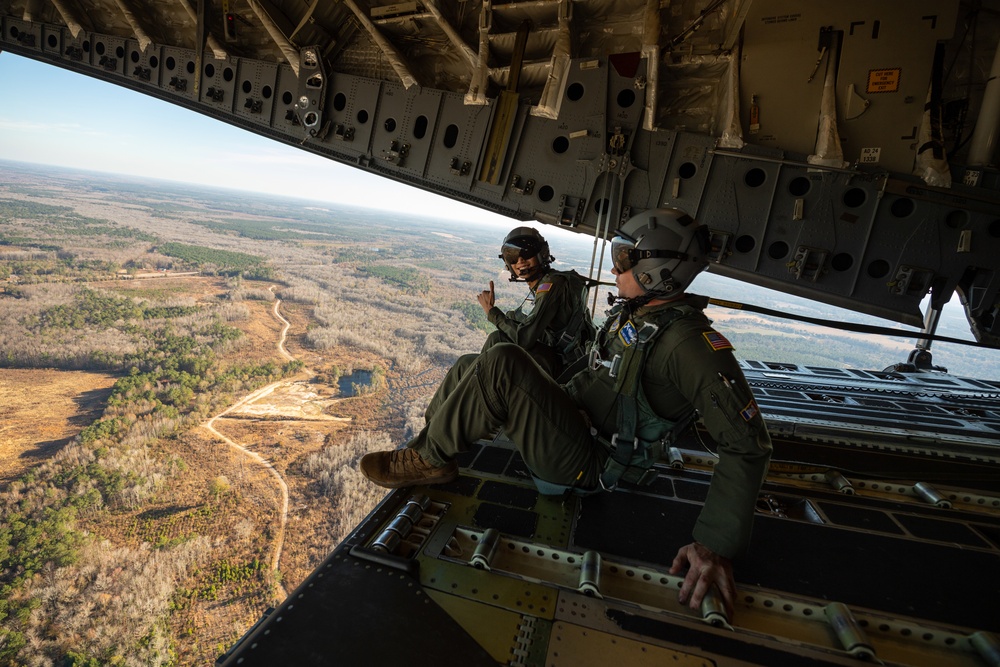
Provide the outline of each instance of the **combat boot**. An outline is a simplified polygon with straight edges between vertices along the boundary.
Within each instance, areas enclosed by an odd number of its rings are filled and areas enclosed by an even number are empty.
[[[424,461],[414,449],[406,448],[398,450],[367,453],[359,462],[359,470],[368,479],[374,483],[385,488],[398,488],[423,484],[439,484],[454,481],[458,476],[458,465],[452,461],[443,466],[438,467]]]

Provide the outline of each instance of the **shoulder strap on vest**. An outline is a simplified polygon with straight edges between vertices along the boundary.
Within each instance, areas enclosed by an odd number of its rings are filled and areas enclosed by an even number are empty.
[[[601,477],[601,485],[606,489],[613,489],[629,467],[637,467],[652,470],[651,452],[638,450],[643,447],[636,435],[639,408],[638,401],[639,388],[647,354],[652,342],[679,318],[692,312],[685,308],[671,308],[666,311],[654,322],[644,322],[638,333],[636,342],[625,350],[615,386],[618,404],[618,430],[611,439],[612,451]],[[684,427],[691,420],[684,419]]]

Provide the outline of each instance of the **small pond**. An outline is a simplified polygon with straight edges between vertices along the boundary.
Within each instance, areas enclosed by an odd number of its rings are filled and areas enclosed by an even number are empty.
[[[366,387],[371,385],[373,372],[369,370],[356,370],[349,374],[341,376],[338,381],[338,388],[340,397],[351,397],[356,395],[356,387]]]

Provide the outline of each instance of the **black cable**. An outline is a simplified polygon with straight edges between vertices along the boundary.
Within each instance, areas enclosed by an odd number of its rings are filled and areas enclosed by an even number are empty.
[[[924,340],[958,344],[995,350],[993,346],[978,342],[959,339],[922,332],[906,332],[886,327],[845,322],[838,323],[827,320],[792,314],[752,305],[729,301],[710,298],[709,303],[713,305],[786,319],[804,322],[841,330],[900,338],[916,338]]]

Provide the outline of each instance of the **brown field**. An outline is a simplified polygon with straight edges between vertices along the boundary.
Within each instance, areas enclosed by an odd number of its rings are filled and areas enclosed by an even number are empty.
[[[116,547],[139,549],[145,544],[157,546],[173,544],[201,535],[214,539],[213,560],[241,565],[257,560],[269,566],[278,543],[283,493],[273,473],[247,452],[254,452],[269,462],[287,485],[289,509],[277,575],[267,574],[271,590],[233,583],[206,597],[197,576],[184,589],[199,592],[180,599],[169,621],[177,642],[178,664],[208,664],[256,621],[267,606],[279,603],[285,593],[294,589],[316,566],[383,494],[363,489],[360,512],[346,515],[316,490],[315,481],[302,472],[305,459],[331,445],[342,444],[360,429],[378,430],[394,417],[384,411],[385,396],[376,394],[344,399],[336,396],[336,389],[313,379],[315,373],[338,367],[372,368],[379,361],[374,355],[337,349],[320,352],[304,349],[301,340],[311,318],[308,306],[281,303],[281,313],[291,324],[285,344],[290,355],[306,362],[306,370],[213,421],[214,429],[234,444],[220,440],[202,424],[150,444],[149,456],[160,465],[168,462],[173,471],[151,500],[134,510],[122,509],[80,517],[79,527]],[[67,371],[0,369],[0,482],[8,484],[67,445],[77,433],[101,415],[116,377],[106,374]],[[286,361],[277,345],[283,325],[271,312],[275,302],[243,301],[252,317],[231,322],[246,335],[221,361],[222,365]],[[107,281],[94,286],[146,298],[192,298],[199,302],[226,292],[222,278],[178,277],[147,281]],[[219,480],[224,480],[225,492],[217,493]]]
[[[108,374],[76,371],[0,369],[0,482],[6,484],[21,476],[30,468],[51,456],[100,415],[116,377]]]

